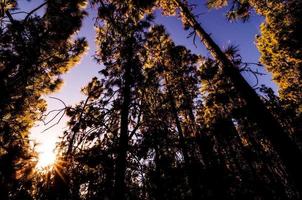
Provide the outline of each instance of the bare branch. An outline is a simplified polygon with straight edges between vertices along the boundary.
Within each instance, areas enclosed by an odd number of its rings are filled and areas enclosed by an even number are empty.
[[[50,97],[48,98],[54,99],[59,101],[63,104],[65,108],[68,107],[64,101],[56,97]]]
[[[25,18],[24,21],[25,23],[31,15],[35,12],[37,11],[48,3],[48,1],[45,1],[45,2],[41,4],[41,5],[34,9],[29,12]]]
[[[56,123],[47,128],[42,131],[42,133],[46,132],[47,131],[60,123],[60,122],[64,116],[65,114],[65,109],[63,113],[64,114],[62,114]]]

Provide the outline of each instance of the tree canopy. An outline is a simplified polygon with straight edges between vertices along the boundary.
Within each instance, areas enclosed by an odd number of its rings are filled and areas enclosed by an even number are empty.
[[[207,0],[207,9],[227,7],[226,18],[231,21],[240,20],[247,23],[256,14],[265,17],[255,42],[260,54],[259,63],[251,63],[243,60],[237,48],[233,44],[223,50],[212,37],[223,33],[208,33],[200,21],[192,2],[185,0],[103,0],[43,1],[30,11],[23,11],[16,1],[1,0],[0,5],[0,200],[75,200],[178,199],[300,199],[302,194],[301,101],[301,3],[297,0],[282,1],[276,0]],[[88,48],[88,42],[77,34],[83,27],[83,19],[92,12],[96,14],[92,22],[96,30],[84,30],[90,33],[96,32],[95,42],[96,48],[92,59],[99,67],[99,71],[81,91],[84,99],[73,105],[67,105],[61,110],[55,109],[47,113],[47,103],[44,96],[55,93],[63,83],[62,75],[78,64]],[[68,126],[63,130],[58,144],[54,163],[41,170],[37,170],[38,154],[29,137],[30,130],[36,123],[53,112],[66,113]],[[194,53],[186,46],[177,44],[154,15],[159,9],[164,16],[174,16],[181,20],[184,30],[189,32],[182,37],[192,38],[194,44],[203,45],[209,54]],[[260,73],[254,68],[264,66],[278,85],[278,95],[267,85],[257,85]],[[251,73],[257,80],[257,84],[252,87],[241,72]],[[60,115],[54,114],[53,120]]]

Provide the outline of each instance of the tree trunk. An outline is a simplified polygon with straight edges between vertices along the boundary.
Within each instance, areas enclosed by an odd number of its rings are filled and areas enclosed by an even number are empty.
[[[7,200],[9,199],[8,195],[9,197],[8,193],[8,189],[5,183],[0,183],[0,199],[3,200]]]
[[[190,158],[188,154],[188,150],[186,145],[184,136],[180,120],[179,119],[178,112],[176,106],[175,98],[174,98],[170,89],[169,90],[169,86],[167,86],[168,88],[168,97],[171,104],[172,112],[173,116],[175,120],[177,129],[179,136],[179,140],[181,148],[184,158],[186,172],[188,176],[190,188],[192,189],[192,199],[198,199],[198,194],[197,192],[199,187],[195,179],[192,164]]]
[[[173,0],[178,6],[190,25],[196,32],[205,46],[214,58],[215,60],[219,62],[221,68],[225,75],[232,81],[240,95],[246,102],[246,108],[248,112],[249,118],[257,123],[262,130],[267,134],[271,141],[274,147],[277,151],[284,162],[292,179],[293,179],[298,187],[302,187],[302,155],[299,149],[296,144],[294,144],[287,134],[265,106],[257,94],[241,75],[239,69],[230,61],[219,47],[213,40],[205,31],[197,21],[194,16],[185,4],[184,4],[179,0]],[[302,188],[299,190],[302,191]]]
[[[257,173],[252,165],[249,158],[246,158],[242,153],[244,148],[239,137],[238,132],[231,119],[221,119],[217,122],[216,127],[217,139],[220,144],[225,148],[225,152],[230,155],[225,159],[233,161],[234,166],[238,173],[234,172],[234,176],[239,175],[242,179],[241,184],[244,184],[244,188],[249,190],[249,192],[241,194],[247,197],[251,195],[256,196],[260,196],[265,199],[269,199],[273,195],[267,189],[266,185],[259,178]],[[246,163],[251,171],[251,175],[249,175],[248,171],[243,169],[242,166]],[[240,189],[239,186],[236,192],[240,194]],[[239,160],[238,158],[239,155]]]
[[[165,195],[164,187],[162,183],[163,181],[161,179],[161,174],[160,169],[161,171],[160,158],[160,154],[159,149],[156,144],[154,148],[155,150],[155,159],[154,157],[155,167],[154,178],[155,184],[153,185],[152,186],[154,190],[154,196],[156,200],[159,200],[166,196]]]
[[[129,108],[131,101],[131,67],[132,63],[128,62],[125,67],[125,72],[123,76],[124,81],[124,85],[122,93],[123,99],[123,101],[121,110],[120,133],[118,152],[116,161],[115,174],[114,196],[116,200],[121,200],[125,199],[125,180],[127,151],[128,149],[128,126]],[[128,51],[132,53],[131,49]],[[133,57],[129,57],[130,59]]]

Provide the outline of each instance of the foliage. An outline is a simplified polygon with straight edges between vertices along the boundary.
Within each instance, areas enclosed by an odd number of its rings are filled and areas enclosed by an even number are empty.
[[[74,1],[71,3],[63,3],[60,1],[45,2],[41,6],[47,6],[46,10],[43,16],[34,15],[30,12],[23,18],[13,18],[11,11],[18,9],[16,2],[12,1],[1,1],[1,5],[2,15],[0,19],[0,55],[1,59],[0,68],[0,142],[0,152],[1,164],[4,166],[0,168],[1,177],[5,174],[1,180],[1,188],[4,183],[10,186],[5,189],[1,189],[6,195],[0,198],[23,199],[28,197],[18,197],[17,189],[13,185],[21,180],[18,170],[24,170],[29,171],[33,169],[34,164],[32,160],[31,151],[29,146],[28,131],[33,125],[35,121],[39,119],[46,108],[46,102],[42,99],[42,95],[49,94],[59,88],[62,83],[60,75],[68,70],[77,63],[84,52],[87,45],[85,40],[81,38],[77,39],[72,39],[73,34],[81,27],[81,21],[86,13],[80,7],[85,1]],[[24,192],[21,186],[20,193]],[[4,172],[4,170],[12,170],[8,172]],[[24,174],[26,177],[30,171]],[[26,189],[28,193],[28,185]]]
[[[300,40],[301,31],[299,27],[301,23],[301,5],[300,1],[293,0],[289,1],[263,1],[257,0],[243,1],[239,1],[230,1],[232,6],[228,14],[229,18],[234,19],[241,19],[245,20],[250,17],[252,8],[258,14],[264,16],[265,20],[260,27],[261,34],[256,39],[257,47],[261,53],[260,61],[272,75],[273,79],[279,88],[278,90],[281,103],[283,108],[292,119],[293,121],[291,125],[296,127],[296,134],[301,131],[301,103],[301,51],[301,38]],[[227,5],[228,1],[220,1],[212,0],[207,2],[210,8],[218,8],[223,5]]]
[[[12,17],[11,13],[16,12],[18,7],[15,1],[1,1],[0,64],[0,199],[92,200],[97,199],[184,199],[299,199],[301,195],[299,181],[301,177],[299,143],[293,140],[292,134],[297,131],[299,90],[299,60],[298,43],[296,26],[299,22],[299,3],[295,1],[274,1],[208,0],[208,6],[216,9],[230,4],[229,19],[248,19],[252,8],[267,18],[261,29],[262,35],[256,41],[262,55],[261,61],[271,72],[280,85],[280,97],[275,95],[271,89],[263,85],[258,88],[263,95],[259,97],[254,88],[249,85],[241,75],[242,71],[252,72],[257,80],[258,73],[243,61],[235,46],[231,46],[223,52],[200,24],[193,12],[193,7],[187,0],[147,0],[93,0],[91,6],[98,9],[95,24],[97,49],[94,56],[95,60],[101,67],[98,77],[94,77],[81,91],[85,98],[75,105],[68,106],[64,110],[69,118],[68,123],[57,149],[57,162],[44,171],[33,173],[35,163],[32,159],[35,153],[31,149],[28,137],[28,131],[47,108],[42,96],[58,89],[62,82],[60,75],[66,72],[79,61],[87,46],[86,41],[73,35],[81,28],[81,22],[85,14],[86,1],[46,1],[36,9],[47,6],[43,16],[33,15],[36,10],[21,19]],[[162,14],[177,16],[182,20],[185,30],[190,30],[195,41],[197,35],[213,57],[206,57],[192,53],[189,49],[175,43],[166,31],[164,26],[155,24],[153,14],[156,9],[161,9]],[[284,65],[294,70],[285,71]],[[286,85],[285,81],[291,81],[293,85]],[[289,9],[288,5],[296,5]]]

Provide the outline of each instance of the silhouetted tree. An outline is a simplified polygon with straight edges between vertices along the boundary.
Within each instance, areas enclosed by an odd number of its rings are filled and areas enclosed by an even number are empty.
[[[155,2],[157,6],[163,9],[163,13],[169,15],[179,14],[180,15],[185,27],[193,29],[193,33],[199,36],[202,42],[217,62],[226,77],[233,83],[241,98],[245,101],[247,113],[250,119],[256,122],[257,124],[265,133],[270,139],[274,147],[277,151],[284,162],[288,169],[288,172],[295,181],[298,187],[302,178],[302,173],[300,169],[302,166],[302,162],[296,162],[302,158],[301,152],[288,135],[288,133],[278,122],[270,112],[261,99],[254,90],[247,82],[240,73],[240,71],[224,53],[198,22],[196,18],[192,12],[188,2],[179,0],[174,0],[172,1],[161,1]]]
[[[0,85],[0,148],[1,152],[0,156],[1,164],[0,170],[1,176],[1,199],[27,199],[28,197],[18,197],[18,191],[29,192],[30,184],[25,184],[22,186],[14,186],[16,182],[20,182],[23,174],[25,178],[30,172],[19,174],[19,170],[25,169],[30,166],[31,171],[34,165],[31,161],[31,151],[29,147],[28,131],[33,125],[35,121],[41,117],[41,113],[46,110],[46,103],[40,96],[50,93],[58,89],[62,82],[60,75],[68,70],[77,63],[85,50],[86,44],[85,39],[70,39],[73,35],[81,26],[81,20],[86,14],[82,7],[86,1],[79,0],[71,2],[53,1],[50,2],[46,1],[23,17],[15,17],[12,12],[17,9],[17,1],[2,1],[0,5],[1,9],[0,18]],[[34,15],[37,10],[44,6],[46,6],[46,10],[43,16]]]
[[[230,20],[237,20],[239,19],[248,20],[253,10],[258,14],[264,16],[266,20],[260,25],[261,34],[256,39],[257,46],[260,52],[260,62],[265,66],[268,71],[272,73],[273,79],[279,87],[278,89],[279,93],[280,103],[283,114],[282,118],[286,115],[291,124],[286,128],[294,130],[299,138],[301,130],[301,86],[301,69],[300,65],[301,61],[301,56],[299,52],[301,48],[301,38],[300,40],[301,31],[298,27],[301,22],[301,5],[300,1],[293,0],[289,1],[244,1],[223,1],[209,0],[208,4],[210,8],[218,8],[226,5],[230,2],[231,6],[229,11],[227,14]]]
[[[244,63],[236,48],[232,46],[223,52],[198,22],[188,1],[138,0],[93,0],[91,5],[98,10],[95,22],[97,49],[95,53],[95,61],[102,66],[99,77],[95,77],[81,90],[85,98],[75,105],[66,107],[65,111],[68,117],[68,128],[64,133],[58,146],[57,162],[45,171],[32,174],[35,163],[31,159],[34,154],[28,142],[28,131],[45,110],[46,104],[40,96],[54,91],[61,83],[60,74],[65,72],[78,61],[86,46],[85,39],[75,39],[73,34],[80,29],[86,1],[77,0],[72,2],[46,1],[23,17],[15,17],[16,1],[5,1],[1,3],[0,18],[1,25],[0,40],[0,84],[0,176],[0,199],[94,200],[101,199],[256,199],[300,199],[301,151],[291,136],[299,130],[298,121],[299,93],[296,80],[294,88],[287,86],[281,87],[283,97],[279,98],[266,86],[259,87],[260,95],[248,84],[241,74],[244,70],[253,73],[258,81],[258,72],[251,69],[248,63]],[[276,27],[288,27],[295,33],[300,4],[293,0],[287,2],[237,1],[233,0],[227,17],[232,20],[239,18],[247,20],[252,7],[267,18],[258,45],[265,57],[262,63],[272,67],[285,50],[297,50],[296,46],[286,39],[281,41],[282,36],[297,36],[282,30],[276,31]],[[164,26],[154,24],[152,12],[159,7],[164,15],[176,15],[180,17],[186,30],[193,29],[189,36],[198,36],[211,54],[212,59],[194,54],[184,46],[176,45],[166,32]],[[287,51],[281,65],[288,65],[299,71],[299,55],[290,55]],[[290,80],[299,76],[281,70],[277,65],[270,71],[282,74]],[[220,7],[226,5],[228,1],[208,0],[208,7]],[[277,21],[277,15],[290,17],[288,24]],[[32,15],[45,5],[46,9],[42,16]],[[272,6],[274,13],[265,8],[259,5]],[[289,14],[282,8],[292,9],[293,13]],[[286,7],[297,4],[297,9]],[[282,52],[275,52],[275,47]]]

